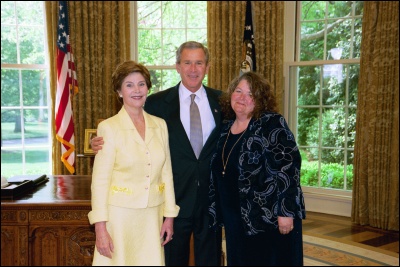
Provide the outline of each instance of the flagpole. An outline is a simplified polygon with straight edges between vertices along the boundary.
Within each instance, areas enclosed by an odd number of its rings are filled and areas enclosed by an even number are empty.
[[[240,66],[240,75],[246,72],[251,71],[256,71],[256,61],[255,48],[253,26],[252,1],[246,1],[246,8],[245,21],[243,38],[242,55],[242,60]]]

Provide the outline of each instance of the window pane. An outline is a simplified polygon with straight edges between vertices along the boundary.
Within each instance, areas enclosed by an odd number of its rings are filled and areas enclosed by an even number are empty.
[[[180,76],[175,69],[168,70],[170,69],[160,70],[150,69],[150,74],[152,78],[152,88],[149,94],[155,93],[159,91],[164,90],[171,87],[176,85],[180,80]]]
[[[355,11],[355,15],[358,16],[362,16],[363,14],[363,5],[364,1],[354,1],[355,5],[354,7]]]
[[[343,150],[327,149],[322,149],[322,153],[321,176],[321,186],[323,187],[337,189],[344,189],[344,164],[343,159],[344,157]]]
[[[320,82],[320,68],[313,66],[305,66],[307,67],[290,68],[291,75],[293,72],[297,76],[296,70],[298,69],[299,71],[298,75],[299,79],[298,90],[298,105],[319,105],[320,99],[319,101],[321,87]]]
[[[319,146],[319,108],[298,108],[298,122],[297,135],[298,135],[296,139],[298,143],[298,145],[303,146]]]
[[[309,153],[308,149],[300,149],[301,157],[302,158],[301,173],[300,179],[301,181],[301,185],[312,186],[318,186],[318,182],[319,172],[318,161],[310,159],[309,157],[310,153]]]
[[[300,61],[307,61],[320,60],[324,59],[324,42],[323,35],[324,28],[325,22],[309,22],[301,24],[301,28]],[[321,36],[320,38],[316,38],[315,36]]]
[[[1,23],[4,24],[16,24],[15,7],[14,3],[16,3],[12,1],[1,1]],[[2,32],[3,30],[3,26],[1,30]]]
[[[2,25],[1,30],[1,64],[6,63],[13,64],[17,63],[17,44],[16,27],[14,26]]]
[[[185,30],[164,30],[163,33],[163,50],[164,52],[163,57],[164,55],[163,65],[175,65],[176,61],[176,51],[181,43],[185,42],[186,40]]]
[[[348,102],[349,106],[355,107],[357,106],[358,96],[357,98],[358,92],[358,87],[359,75],[360,65],[358,64],[350,64],[352,65],[348,65],[348,76],[347,76],[349,84],[348,89],[348,93],[349,97]]]
[[[184,28],[186,24],[185,18],[186,12],[186,2],[182,1],[162,1],[163,5],[163,13],[162,22],[163,28]]]
[[[344,105],[345,103],[346,94],[345,89],[346,91],[346,84],[342,82],[346,76],[344,69],[342,64],[333,64],[329,65],[323,65],[323,74],[324,78],[323,80],[322,101],[323,105]]]
[[[138,9],[137,11],[138,17],[138,27],[141,28],[161,28],[161,1],[137,1],[137,5]]]
[[[1,103],[2,107],[5,106],[20,106],[19,80],[19,70],[5,69],[1,68]]]
[[[328,52],[327,59],[333,60],[332,59],[338,60],[341,59],[346,59],[350,58],[350,49],[352,49],[352,42],[351,44],[352,36],[352,24],[353,20],[347,19],[339,23],[336,27],[332,27],[332,29],[327,35],[327,50]],[[328,20],[329,24],[337,23],[337,21],[332,20]]]
[[[163,86],[162,90],[164,90],[173,86],[177,85],[177,84],[181,79],[179,73],[174,69],[170,69],[172,70],[162,70],[162,76]]]
[[[205,29],[192,29],[194,30],[188,29],[187,32],[187,40],[195,40],[205,45],[207,44],[207,30]]]
[[[162,61],[161,38],[161,30],[142,30],[138,32],[139,38],[138,44],[140,48],[138,56],[140,57],[138,61],[146,65],[160,65]]]
[[[346,174],[346,178],[345,189],[348,190],[352,190],[353,186],[353,170],[354,152],[355,151],[352,150],[348,151],[347,156]]]
[[[362,19],[357,19],[355,20],[354,31],[354,41],[352,42],[353,46],[353,53],[351,56],[351,58],[360,58],[361,56],[361,46],[362,28]]]
[[[42,26],[41,28],[43,29],[44,22],[43,1],[20,1],[16,2],[16,7],[18,20],[18,24]],[[32,32],[33,35],[36,32]]]
[[[352,1],[328,1],[328,17],[331,18],[339,18],[351,15],[352,7]]]
[[[43,26],[39,27],[28,27],[19,27],[19,37],[20,53],[21,63],[26,64],[45,64],[44,47],[44,43],[45,39],[44,34],[44,30]]]
[[[47,148],[30,148],[26,149],[26,160],[25,158],[26,164],[26,174],[44,174],[51,173],[51,166],[49,156],[49,149]]]
[[[199,15],[199,13],[202,14],[207,14],[207,1],[196,1],[194,2],[188,2],[187,9],[187,27],[192,28],[204,28],[207,23],[207,15]],[[200,42],[198,39],[190,39],[189,37],[189,40],[196,40]]]
[[[301,157],[302,157],[301,175],[300,179],[301,181],[301,185],[320,187],[319,176],[320,171],[319,164],[319,149],[317,148],[300,148]]]
[[[347,147],[351,149],[354,148],[356,132],[356,113],[357,109],[355,108],[348,108],[348,112],[347,131]]]
[[[24,111],[24,123],[25,145],[32,145],[49,146],[50,141],[49,136],[48,112],[47,109],[28,109]]]
[[[22,70],[22,82],[23,98],[23,102],[24,106],[47,106],[47,93],[45,71],[41,70]]]
[[[324,108],[322,116],[322,146],[329,147],[338,147],[343,148],[346,134],[345,128],[346,116],[345,112],[343,108]]]
[[[160,87],[162,83],[161,80],[161,70],[149,69],[152,85],[151,90],[150,88],[148,95],[152,94],[161,90]]]
[[[12,176],[21,174],[23,169],[22,149],[11,149],[3,148],[2,146],[1,153],[1,175],[7,177],[7,178]]]
[[[324,1],[302,1],[301,3],[302,7],[301,18],[302,21],[310,20],[323,19],[325,18],[325,13],[326,5]]]
[[[1,131],[2,149],[7,147],[14,146],[20,146],[22,143],[22,130],[23,124],[21,120],[21,111],[17,109],[3,109],[1,113]]]

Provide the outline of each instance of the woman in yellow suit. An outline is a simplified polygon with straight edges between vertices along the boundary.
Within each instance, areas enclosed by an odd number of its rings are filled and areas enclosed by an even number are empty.
[[[143,108],[148,92],[151,87],[150,73],[144,66],[133,61],[127,61],[117,66],[112,76],[113,89],[123,101],[123,106],[117,115],[103,121],[98,125],[97,134],[107,140],[102,149],[95,155],[92,178],[92,209],[88,215],[91,224],[95,224],[96,238],[96,247],[93,261],[93,265],[117,265],[121,266],[146,265],[165,265],[164,256],[164,245],[172,239],[173,233],[173,219],[178,215],[179,209],[175,202],[175,197],[168,139],[168,130],[164,120],[146,113]]]

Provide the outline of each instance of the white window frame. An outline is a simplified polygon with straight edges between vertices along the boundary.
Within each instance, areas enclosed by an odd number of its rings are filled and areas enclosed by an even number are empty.
[[[296,17],[297,1],[287,1],[285,4],[285,15],[284,29],[285,33],[284,40],[284,81],[285,85],[284,104],[284,115],[295,136],[297,136],[297,107],[297,95],[296,88],[291,89],[291,83],[296,84],[297,77],[290,77],[290,67],[307,66],[315,66],[329,64],[359,64],[361,59],[328,60],[321,60],[309,62],[301,62],[297,60],[296,53],[296,45],[299,46],[299,42],[295,43],[300,37],[300,31],[296,31],[297,25],[300,25],[300,18]],[[351,217],[352,197],[352,191],[348,190],[343,190],[302,186],[305,195],[306,209],[309,211],[318,212],[337,215]]]
[[[45,64],[24,64],[20,63],[14,64],[1,64],[1,69],[11,69],[19,71],[19,84],[20,106],[2,106],[0,110],[19,110],[21,117],[21,144],[2,146],[2,150],[21,150],[22,156],[22,169],[14,170],[16,171],[14,175],[29,174],[31,171],[27,169],[26,152],[30,149],[47,149],[48,153],[48,169],[41,170],[40,174],[45,173],[52,174],[52,149],[51,142],[52,138],[51,123],[52,114],[51,107],[51,103],[49,79],[49,63],[47,41],[44,41]],[[47,82],[44,86],[47,92],[47,105],[39,106],[24,106],[22,99],[22,76],[20,72],[24,70],[41,70],[46,72]],[[48,128],[48,142],[45,144],[36,144],[30,145],[26,144],[25,130],[24,110],[41,109],[46,110],[48,114],[47,118]],[[46,16],[45,7],[45,2],[42,1],[43,8],[44,34],[44,38],[47,38]],[[17,51],[17,61],[20,62],[20,57],[19,36],[18,33],[16,37]],[[17,1],[9,1],[13,3]],[[14,3],[15,7],[16,9],[16,3]],[[17,26],[17,32],[18,30],[18,24]]]

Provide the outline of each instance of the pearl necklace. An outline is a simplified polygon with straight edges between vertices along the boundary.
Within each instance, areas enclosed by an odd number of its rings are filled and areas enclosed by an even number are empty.
[[[225,163],[224,157],[225,147],[227,143],[227,141],[229,137],[231,131],[230,129],[228,133],[223,147],[222,154],[222,159],[223,167],[222,176],[226,175],[225,174],[226,167],[228,163],[229,158],[234,148],[238,142],[242,137],[247,130],[247,128],[246,128],[235,143],[234,144],[229,152]]]

